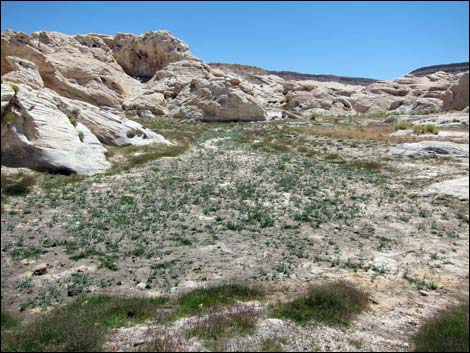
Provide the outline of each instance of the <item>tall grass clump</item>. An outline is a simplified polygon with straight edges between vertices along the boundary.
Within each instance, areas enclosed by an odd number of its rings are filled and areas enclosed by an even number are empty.
[[[423,323],[414,339],[416,352],[469,352],[469,303],[454,306],[438,313]]]
[[[368,302],[368,294],[359,289],[355,288],[352,284],[341,281],[335,283],[313,286],[301,297],[290,302],[278,304],[271,308],[271,313],[275,317],[291,320],[301,324],[314,323],[322,323],[328,325],[348,325],[356,315],[360,313],[367,308]]]

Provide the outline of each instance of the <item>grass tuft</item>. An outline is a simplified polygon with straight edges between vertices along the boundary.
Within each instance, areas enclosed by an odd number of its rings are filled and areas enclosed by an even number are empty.
[[[315,322],[330,325],[348,325],[356,315],[363,311],[368,306],[368,294],[346,282],[334,282],[336,283],[315,286],[311,287],[305,295],[291,302],[278,304],[272,308],[272,315],[275,317],[292,320],[298,323],[303,324]]]
[[[441,312],[424,322],[414,339],[416,352],[469,352],[469,303],[455,306]]]
[[[260,299],[265,296],[264,290],[257,286],[237,283],[230,283],[212,287],[197,289],[183,295],[177,299],[180,315],[185,316],[195,314],[206,311],[208,308],[233,304],[238,300],[243,300],[243,301]]]
[[[61,308],[56,309],[26,324],[19,329],[8,332],[2,332],[2,351],[21,351],[25,352],[36,351],[61,351],[65,352],[94,351],[100,350],[105,337],[105,333],[109,329],[127,326],[155,318],[157,308],[167,303],[167,298],[131,298],[98,296],[90,298],[81,298]],[[3,310],[2,312],[2,331],[3,327]]]

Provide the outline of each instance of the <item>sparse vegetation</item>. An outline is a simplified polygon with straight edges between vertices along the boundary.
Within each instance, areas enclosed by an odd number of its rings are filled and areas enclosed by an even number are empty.
[[[14,90],[15,94],[19,92],[19,86],[15,84],[10,84],[11,88]]]
[[[104,334],[106,330],[138,323],[155,317],[155,309],[166,303],[168,299],[160,298],[151,299],[137,298],[122,298],[100,296],[88,298],[81,298],[61,308],[56,309],[39,317],[15,330],[2,333],[2,351],[21,351],[25,352],[36,351],[61,351],[70,352],[99,350],[105,338]],[[4,314],[2,310],[2,331]],[[12,322],[11,318],[6,322]]]
[[[32,187],[37,184],[37,178],[32,175],[24,175],[20,173],[15,176],[2,176],[1,185],[2,193],[12,196],[23,196],[27,194],[31,191]]]
[[[439,128],[436,126],[432,124],[429,124],[425,125],[415,125],[413,126],[413,130],[416,134],[420,134],[429,133],[437,135],[439,132]]]
[[[272,308],[272,316],[287,319],[303,324],[310,323],[320,323],[330,325],[346,325],[350,323],[353,318],[367,307],[368,303],[368,294],[346,282],[337,282],[335,283],[315,286],[311,287],[305,295],[291,302],[278,304]]]
[[[424,322],[419,329],[417,334],[414,339],[416,352],[469,352],[469,303],[451,307],[436,314],[432,317]]]
[[[9,124],[15,122],[17,118],[17,116],[12,112],[7,112],[6,114],[2,116],[2,118],[5,122]]]
[[[404,122],[401,122],[395,126],[395,130],[406,130],[410,128],[410,125]]]
[[[78,136],[81,142],[85,141],[84,140],[84,133],[83,131],[79,131],[78,134]]]
[[[206,311],[210,308],[234,304],[238,300],[243,300],[243,301],[259,299],[263,298],[265,291],[258,286],[238,283],[229,283],[206,288],[196,289],[188,293],[183,295],[177,299],[177,303],[179,306],[179,313],[184,316],[191,315]]]
[[[207,316],[201,317],[187,329],[186,333],[188,337],[195,336],[205,340],[206,346],[218,351],[217,349],[221,339],[229,337],[244,335],[251,333],[255,330],[258,317],[258,313],[253,308],[243,307],[238,307],[229,312],[217,312],[209,313]]]

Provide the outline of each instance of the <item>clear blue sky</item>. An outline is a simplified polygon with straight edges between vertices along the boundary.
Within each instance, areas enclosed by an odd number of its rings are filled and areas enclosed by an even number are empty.
[[[1,31],[8,28],[29,33],[39,30],[57,31],[72,34],[91,32],[109,34],[120,32],[142,33],[150,30],[167,29],[189,44],[193,54],[208,62],[251,64],[267,69],[391,79],[401,76],[419,67],[445,63],[469,61],[469,2],[283,2],[139,2],[135,1],[115,2],[41,2],[1,1]]]

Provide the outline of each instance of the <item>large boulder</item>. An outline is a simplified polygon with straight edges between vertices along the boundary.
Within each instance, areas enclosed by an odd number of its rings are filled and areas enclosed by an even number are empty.
[[[2,87],[1,157],[3,165],[11,167],[25,167],[41,171],[47,171],[65,173],[92,174],[106,170],[111,166],[105,156],[106,149],[103,144],[115,145],[119,146],[131,144],[137,145],[153,143],[169,143],[166,139],[135,122],[118,116],[87,103],[62,97],[48,88],[35,89],[27,85],[19,84],[17,93],[13,90],[11,84],[5,83]]]
[[[189,48],[186,43],[173,36],[170,32],[162,30],[148,32],[137,36],[132,34],[118,33],[110,44],[112,51],[112,55],[127,74],[133,77],[137,77],[144,81],[152,78],[155,72],[163,68],[169,63],[194,58],[189,52]]]
[[[232,82],[221,79],[208,80],[198,79],[193,79],[191,83],[182,89],[174,100],[170,102],[169,108],[173,115],[177,117],[213,122],[216,121],[262,121],[267,119],[266,110],[258,103],[254,97],[247,94],[238,87],[236,82]]]
[[[67,116],[57,108],[56,95],[53,91],[46,89],[34,90],[25,85],[19,85],[19,90],[13,98],[9,101],[6,114],[2,116],[1,127],[1,155],[2,165],[13,167],[25,167],[41,171],[47,171],[66,173],[91,174],[105,170],[111,166],[105,157],[106,149],[90,131],[87,127],[79,123],[72,123]],[[8,89],[9,84],[2,84],[2,92]]]

